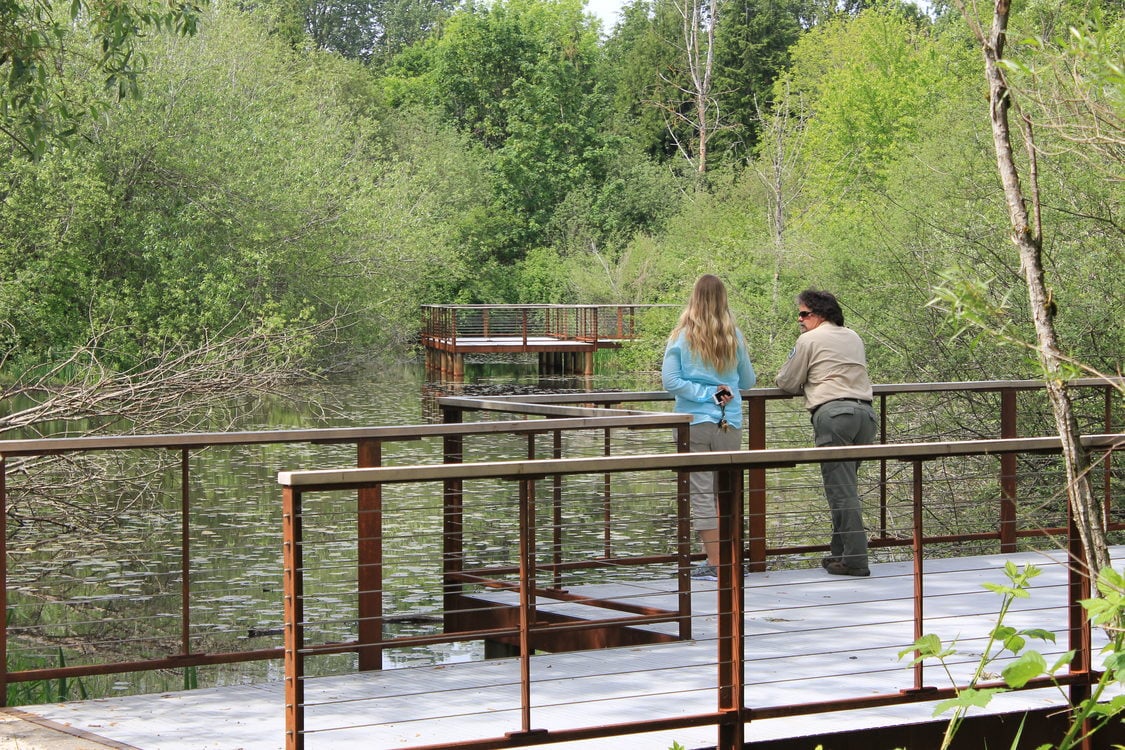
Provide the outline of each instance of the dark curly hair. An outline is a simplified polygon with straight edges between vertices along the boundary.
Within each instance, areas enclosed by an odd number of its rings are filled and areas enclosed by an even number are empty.
[[[838,301],[832,293],[808,288],[797,296],[797,303],[805,306],[814,314],[839,326],[844,326],[844,316]]]

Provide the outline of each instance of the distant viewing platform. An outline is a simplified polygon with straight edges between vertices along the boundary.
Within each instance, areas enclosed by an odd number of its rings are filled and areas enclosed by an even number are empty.
[[[461,381],[464,376],[465,355],[499,353],[538,354],[540,374],[570,374],[593,375],[595,352],[600,349],[618,347],[637,336],[636,320],[638,312],[672,305],[595,305],[502,304],[498,305],[422,305],[424,323],[421,339],[424,349],[427,370],[445,380]]]

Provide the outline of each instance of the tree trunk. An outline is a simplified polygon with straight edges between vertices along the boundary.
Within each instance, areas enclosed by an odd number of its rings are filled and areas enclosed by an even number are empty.
[[[710,138],[721,126],[714,111],[712,90],[713,80],[715,33],[721,0],[677,0],[675,6],[682,19],[682,46],[685,80],[671,77],[663,79],[674,86],[690,105],[688,111],[682,111],[679,102],[659,105],[665,110],[670,134],[676,142],[679,150],[701,177],[706,174]],[[690,142],[685,144],[677,135],[677,124],[687,125],[691,132]]]
[[[1008,115],[1013,101],[1001,65],[1011,0],[996,0],[991,31],[986,35],[962,6],[962,12],[974,28],[984,56],[985,72],[989,87],[990,117],[999,173],[1003,186],[1011,227],[1011,237],[1019,251],[1021,267],[1028,289],[1030,309],[1034,323],[1039,358],[1045,375],[1047,391],[1062,444],[1062,453],[1066,468],[1068,502],[1084,548],[1086,573],[1093,577],[1110,562],[1102,509],[1094,497],[1088,476],[1089,456],[1080,441],[1080,434],[1062,369],[1063,360],[1053,321],[1055,306],[1045,282],[1042,261],[1042,234],[1039,222],[1039,199],[1034,147],[1030,123],[1025,120],[1024,136],[1030,160],[1028,181],[1033,214],[1028,213],[1028,200],[1021,187],[1012,140]]]

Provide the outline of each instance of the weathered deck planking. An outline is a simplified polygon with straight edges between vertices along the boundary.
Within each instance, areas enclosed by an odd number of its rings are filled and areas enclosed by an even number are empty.
[[[833,578],[818,568],[750,574],[746,579],[745,628],[747,706],[759,708],[896,692],[912,687],[913,674],[898,654],[913,642],[911,562],[875,564],[871,579]],[[307,747],[340,750],[413,747],[499,736],[521,729],[519,665],[516,659],[498,659],[312,679],[306,682]],[[715,709],[715,584],[696,583],[693,593],[693,641],[679,643],[533,656],[532,729],[559,730],[705,712]],[[284,747],[283,684],[273,683],[25,707],[17,709],[39,719],[104,739],[110,747],[130,746],[142,750],[279,750]],[[983,638],[993,626],[1000,599],[981,584],[1006,582],[1002,567],[1008,561],[1042,567],[1029,599],[1017,602],[1007,624],[1053,630],[1057,643],[1031,643],[1051,661],[1066,650],[1066,574],[1061,554],[1027,553],[926,561],[926,630],[960,642],[954,672],[963,679],[975,665]],[[932,718],[932,702],[759,720],[747,724],[747,741],[928,721]],[[715,729],[703,727],[550,745],[571,750],[668,749],[676,742],[688,749],[714,746]],[[582,588],[581,592],[672,608],[674,595],[670,579]],[[997,712],[1064,704],[1056,689],[998,695],[987,710]],[[947,682],[936,666],[927,673],[925,684],[946,687]],[[1113,548],[1114,560],[1125,558],[1125,548]]]

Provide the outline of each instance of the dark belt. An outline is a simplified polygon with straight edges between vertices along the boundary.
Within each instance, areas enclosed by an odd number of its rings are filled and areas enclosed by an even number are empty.
[[[827,402],[820,404],[812,410],[811,414],[815,415],[816,411],[826,404],[840,401],[857,403],[872,406],[872,401],[854,398],[839,398],[837,399],[833,399]]]

